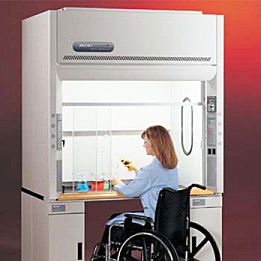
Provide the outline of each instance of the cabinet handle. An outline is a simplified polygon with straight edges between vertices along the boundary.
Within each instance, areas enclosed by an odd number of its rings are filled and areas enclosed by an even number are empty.
[[[79,242],[78,245],[78,259],[76,260],[83,260],[82,257],[83,256],[82,245],[83,245],[82,242]]]

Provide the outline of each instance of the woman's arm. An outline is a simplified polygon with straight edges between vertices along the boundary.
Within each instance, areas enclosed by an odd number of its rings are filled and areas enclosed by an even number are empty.
[[[137,174],[134,180],[133,180],[127,185],[125,184],[121,181],[117,183],[114,187],[114,189],[127,196],[128,197],[136,197],[140,195],[151,187],[151,183],[150,176],[146,168],[141,168],[137,173]]]

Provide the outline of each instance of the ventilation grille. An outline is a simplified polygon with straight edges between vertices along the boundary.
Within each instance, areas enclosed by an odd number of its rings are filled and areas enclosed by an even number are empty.
[[[211,57],[171,57],[151,56],[103,56],[73,55],[65,55],[62,60],[76,60],[101,61],[171,61],[192,62],[207,62],[211,60]]]

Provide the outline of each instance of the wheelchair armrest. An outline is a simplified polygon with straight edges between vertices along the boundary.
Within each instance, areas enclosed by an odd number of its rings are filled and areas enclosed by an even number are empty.
[[[124,215],[126,218],[135,219],[142,220],[149,223],[153,224],[153,222],[152,218],[144,216],[137,215],[133,214],[126,214]]]
[[[202,185],[193,183],[194,184],[192,184],[188,187],[190,191],[193,187],[196,187],[203,190],[206,190],[206,187]]]

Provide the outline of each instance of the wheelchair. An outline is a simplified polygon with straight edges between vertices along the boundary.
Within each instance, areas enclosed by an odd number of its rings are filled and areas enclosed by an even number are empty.
[[[155,216],[155,223],[153,223],[151,218],[146,217],[133,214],[125,214],[126,217],[123,225],[112,225],[109,227],[108,240],[107,244],[99,243],[96,245],[92,254],[92,261],[100,260],[113,261],[135,261],[139,260],[144,261],[196,261],[200,260],[200,253],[206,251],[211,252],[211,258],[208,257],[208,261],[220,261],[221,259],[218,247],[213,237],[205,228],[198,224],[190,221],[190,192],[193,187],[197,187],[201,189],[207,189],[199,184],[193,184],[184,189],[176,191],[170,188],[164,188],[160,191],[157,204]],[[113,230],[122,230],[122,236],[119,238],[113,238]],[[143,226],[136,226],[134,220],[139,220],[143,222]],[[103,245],[105,254],[99,255],[99,249]]]

